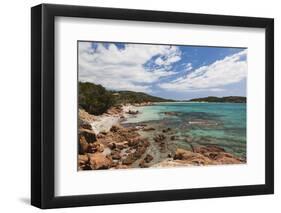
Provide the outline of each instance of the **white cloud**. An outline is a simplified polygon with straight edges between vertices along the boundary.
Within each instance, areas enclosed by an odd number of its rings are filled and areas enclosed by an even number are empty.
[[[246,57],[247,53],[247,49],[240,52],[229,56],[228,56],[221,60],[216,61],[208,66],[203,66],[195,70],[194,72],[188,73],[184,76],[178,78],[170,82],[166,83],[162,83],[158,85],[160,88],[172,91],[222,91],[223,89],[222,87],[230,84],[239,82],[246,78],[247,72],[247,64],[246,60],[241,60],[241,58]]]
[[[180,60],[181,58],[181,54],[179,50],[175,46],[171,46],[170,49],[170,51],[163,55],[159,57],[155,60],[155,64],[159,65],[160,66],[168,66]]]
[[[185,67],[185,70],[188,71],[192,70],[193,68],[191,63],[187,63]]]
[[[147,84],[157,81],[162,77],[168,76],[176,73],[170,70],[168,65],[169,65],[181,59],[181,52],[177,47],[164,45],[150,45],[126,44],[124,48],[120,49],[114,44],[110,44],[107,48],[100,43],[97,43],[96,48],[92,48],[92,43],[88,42],[79,42],[79,81],[86,81],[101,84],[107,88],[121,90],[130,90],[147,92],[151,89]],[[156,56],[163,59],[163,64],[158,64],[160,67],[156,69],[149,69],[144,67],[144,64]]]

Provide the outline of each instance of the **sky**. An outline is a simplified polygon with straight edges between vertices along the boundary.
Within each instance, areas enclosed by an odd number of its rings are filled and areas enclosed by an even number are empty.
[[[160,97],[178,100],[190,100],[188,99],[210,96],[246,96],[247,60],[247,48],[214,47],[200,46],[174,45],[140,44],[130,43],[106,42],[94,42],[78,41],[78,71],[79,81],[84,82],[90,82],[101,85],[110,90],[114,90],[118,91],[125,90],[141,92]]]

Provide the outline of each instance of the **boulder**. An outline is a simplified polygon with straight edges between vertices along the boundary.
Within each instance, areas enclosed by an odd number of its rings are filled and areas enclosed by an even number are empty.
[[[131,164],[135,161],[136,161],[137,158],[134,156],[134,153],[130,153],[132,154],[128,154],[128,156],[124,159],[122,160],[122,164],[126,165],[130,165]]]
[[[174,135],[170,137],[170,140],[176,140],[176,136]]]
[[[79,144],[78,149],[79,154],[84,154],[88,151],[89,145],[84,137],[80,137],[79,140],[78,146]]]
[[[137,145],[142,141],[140,137],[136,137],[128,140],[128,145],[131,146],[136,146]]]
[[[145,161],[146,160],[142,160],[141,162],[140,160],[139,167],[142,168],[147,168],[148,166]]]
[[[90,123],[84,120],[81,120],[80,118],[79,123],[79,127],[85,129],[92,130],[92,127]]]
[[[180,114],[177,112],[164,112],[165,115],[174,116],[178,116]]]
[[[91,170],[90,164],[89,163],[89,159],[87,155],[78,155],[78,170]]]
[[[116,148],[116,143],[112,142],[113,143],[109,143],[107,146],[111,149],[112,149],[112,150]]]
[[[104,151],[104,145],[98,142],[94,142],[96,143],[89,144],[88,151],[89,153],[102,152]]]
[[[199,165],[207,165],[214,164],[214,162],[212,160],[205,156],[199,153],[195,153],[187,150],[181,149],[177,149],[175,154],[174,156],[174,160],[181,160],[185,162],[186,164]]]
[[[229,153],[221,152],[222,153],[218,153],[214,159],[217,164],[239,164],[244,163],[244,161],[236,157]]]
[[[113,115],[117,115],[117,114],[121,113],[122,110],[118,107],[111,107],[111,108],[107,110],[107,114]]]
[[[139,111],[138,110],[134,111],[135,110],[130,110],[126,113],[133,115],[135,115],[139,113]]]
[[[142,146],[147,147],[151,144],[150,143],[147,139],[143,139],[142,142]]]
[[[152,156],[149,154],[148,153],[144,159],[145,162],[148,163],[152,161],[153,160],[153,156]]]
[[[146,147],[144,146],[139,146],[133,154],[135,158],[139,158],[145,153],[146,149]]]
[[[162,132],[165,133],[171,131],[171,128],[165,128],[167,129],[163,129]]]
[[[174,160],[187,160],[195,156],[198,156],[198,154],[191,152],[191,151],[178,148],[175,153],[174,158]]]
[[[152,127],[146,127],[148,128],[144,128],[141,130],[146,131],[154,131],[156,129]]]
[[[115,151],[111,153],[111,158],[114,160],[120,160],[121,158],[120,152]]]
[[[110,130],[112,132],[117,132],[120,128],[121,130],[121,127],[116,125],[113,125]]]
[[[119,149],[123,149],[128,148],[129,144],[129,142],[127,141],[124,141],[116,143],[116,148]]]
[[[78,155],[78,160],[79,164],[84,164],[89,161],[89,159],[87,155]]]
[[[105,138],[105,135],[103,134],[98,134],[95,136],[99,139]]]
[[[107,169],[111,167],[112,165],[112,160],[108,157],[101,153],[94,153],[89,155],[90,163],[91,168],[96,170],[97,169]]]
[[[79,129],[79,138],[80,138],[84,137],[87,143],[92,143],[96,141],[97,140],[96,135],[97,134],[93,133],[95,132],[87,129]]]
[[[155,142],[160,142],[164,140],[166,138],[165,135],[161,134],[160,134],[158,135],[157,135],[153,138]]]
[[[205,146],[193,146],[193,148],[194,152],[204,154],[204,153],[217,152],[224,152],[226,151],[222,148],[215,145],[207,145]]]

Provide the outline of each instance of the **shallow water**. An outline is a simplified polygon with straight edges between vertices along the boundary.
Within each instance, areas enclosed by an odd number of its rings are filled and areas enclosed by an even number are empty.
[[[122,122],[125,124],[136,124],[144,123],[148,125],[153,126],[157,129],[172,128],[173,134],[177,136],[175,143],[180,147],[187,147],[191,145],[203,145],[214,144],[223,147],[226,151],[234,154],[240,157],[246,158],[246,104],[234,103],[208,103],[174,102],[166,103],[159,103],[149,106],[139,107],[138,109],[140,113],[138,115],[129,117],[126,121]],[[164,112],[173,112],[172,114],[168,115]],[[146,134],[153,134],[151,133],[143,133]]]

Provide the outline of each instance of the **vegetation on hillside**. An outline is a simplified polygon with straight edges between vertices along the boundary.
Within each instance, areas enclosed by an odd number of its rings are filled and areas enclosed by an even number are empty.
[[[102,86],[87,82],[79,82],[79,107],[85,109],[89,114],[99,115],[107,111],[110,107],[128,103],[132,104],[150,102],[156,102],[173,101],[171,100],[165,99],[149,95],[141,92],[125,91],[111,91],[107,90]]]
[[[199,98],[191,99],[188,101],[193,102],[219,102],[236,103],[246,103],[246,97],[238,96],[232,96],[222,97],[208,96],[210,97]]]
[[[149,102],[161,102],[174,101],[172,100],[165,99],[158,97],[152,96],[142,92],[124,91],[121,91],[117,92],[113,92],[114,97],[116,104],[126,104],[130,103],[133,104],[137,103],[137,104]]]
[[[115,104],[114,98],[111,92],[107,91],[104,87],[100,85],[96,85],[88,82],[84,83],[79,82],[79,107],[85,109],[88,113],[92,114],[97,115],[101,114],[105,112],[112,106]]]

